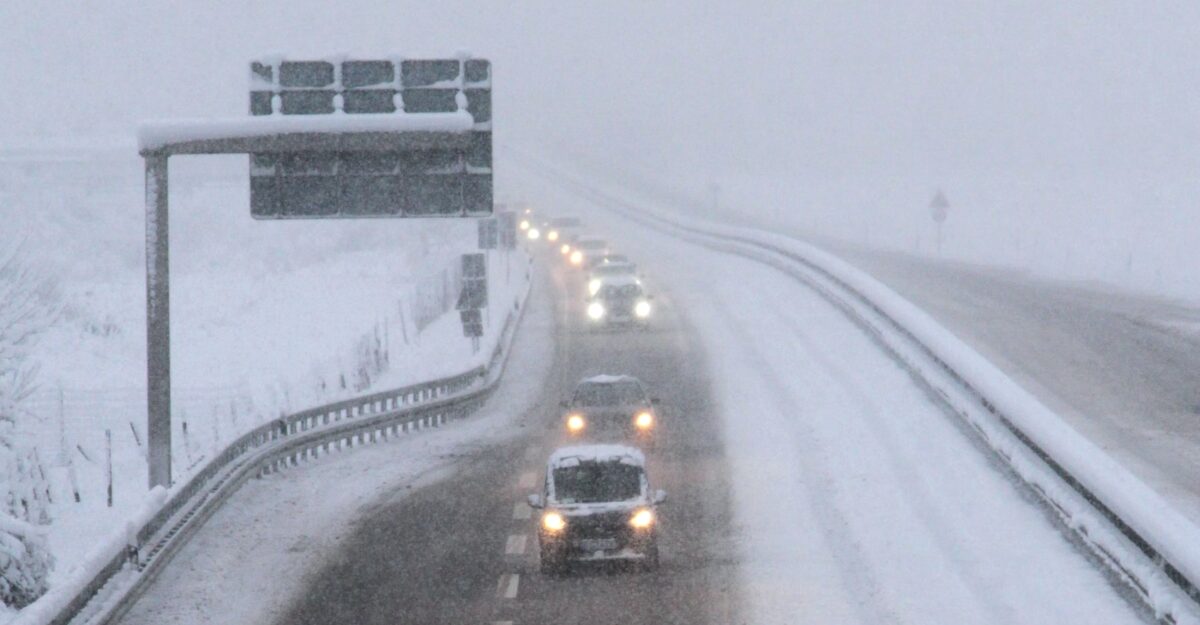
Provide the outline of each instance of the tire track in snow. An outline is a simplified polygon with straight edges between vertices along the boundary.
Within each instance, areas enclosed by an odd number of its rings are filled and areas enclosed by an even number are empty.
[[[842,392],[843,396],[857,406],[856,414],[869,420],[868,431],[886,454],[889,467],[909,487],[903,500],[910,513],[921,522],[932,545],[940,551],[944,561],[954,565],[951,570],[994,622],[1014,623],[1020,620],[1011,606],[995,598],[995,588],[975,573],[976,563],[964,555],[973,551],[955,524],[941,512],[945,507],[945,498],[934,495],[925,476],[915,470],[927,461],[921,450],[902,443],[912,438],[897,432],[893,422],[852,375],[826,354],[792,316],[781,314],[779,308],[768,308],[791,332],[791,337],[804,353],[829,373],[828,380]],[[958,430],[958,423],[949,423]],[[841,314],[831,309],[829,314]],[[777,383],[782,381],[772,374]]]
[[[877,600],[884,592],[859,544],[848,530],[850,524],[847,515],[838,506],[834,485],[835,480],[816,459],[824,451],[812,443],[814,438],[801,432],[794,435],[801,478],[797,480],[813,515],[820,525],[823,538],[832,554],[838,573],[838,581],[846,592],[859,623],[870,625],[881,623],[904,623],[899,616]],[[743,347],[742,358],[754,371],[761,372],[771,387],[782,390],[787,389],[759,350]],[[714,308],[722,316],[731,321],[726,325],[742,346],[756,345],[755,340],[724,302],[725,298],[713,300]],[[781,415],[803,411],[803,403],[786,401],[783,393],[762,393],[768,398]],[[801,426],[808,430],[812,434],[810,426]]]

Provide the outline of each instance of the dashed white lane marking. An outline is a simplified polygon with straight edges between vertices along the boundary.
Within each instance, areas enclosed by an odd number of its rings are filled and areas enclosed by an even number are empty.
[[[536,473],[531,471],[524,473],[520,476],[518,484],[520,488],[526,489],[535,487],[537,479]]]
[[[520,576],[515,574],[504,574],[500,576],[498,583],[496,595],[498,598],[511,599],[515,599],[518,593]]]
[[[492,625],[514,625],[514,621],[496,621],[492,623],[494,624]]]
[[[507,540],[505,551],[506,555],[521,555],[525,553],[527,542],[527,535],[523,534],[518,535],[510,535]]]
[[[527,520],[531,518],[532,514],[532,510],[526,502],[517,502],[514,507],[513,515],[513,519],[518,520]]]

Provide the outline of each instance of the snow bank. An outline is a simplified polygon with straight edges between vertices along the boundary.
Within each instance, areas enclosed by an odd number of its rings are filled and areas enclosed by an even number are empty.
[[[43,596],[17,613],[16,618],[10,621],[10,625],[31,625],[49,623],[66,610],[83,589],[110,575],[116,571],[105,572],[125,557],[128,548],[136,543],[137,529],[144,525],[160,511],[167,501],[167,490],[159,485],[147,493],[141,505],[124,526],[116,529],[94,546],[88,554],[71,572],[66,581],[53,587]]]
[[[1004,418],[1071,478],[1096,499],[1098,503],[1124,522],[1194,586],[1200,577],[1200,529],[1156,493],[991,363],[960,340],[926,313],[869,275],[836,257],[809,244],[782,236],[741,228],[713,228],[714,232],[768,246],[813,266],[844,285],[914,338],[966,385],[978,394],[991,411]]]
[[[259,137],[303,133],[430,132],[466,133],[474,128],[474,118],[466,111],[409,114],[401,113],[336,115],[254,116],[231,118],[168,120],[148,122],[140,126],[138,132],[138,145],[141,152],[154,151],[172,143],[244,137]]]

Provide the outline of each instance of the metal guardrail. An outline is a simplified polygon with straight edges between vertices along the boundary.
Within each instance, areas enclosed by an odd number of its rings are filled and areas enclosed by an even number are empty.
[[[240,436],[171,495],[165,505],[136,532],[136,543],[125,552],[117,554],[48,623],[52,625],[67,625],[80,617],[90,622],[111,623],[126,611],[186,539],[249,478],[283,470],[343,446],[372,443],[467,416],[476,410],[496,388],[530,289],[528,282],[517,303],[509,310],[496,345],[487,364],[450,377],[327,404],[288,415],[262,425]],[[105,594],[104,589],[130,564],[140,573],[131,584]],[[104,594],[100,607],[89,605]]]

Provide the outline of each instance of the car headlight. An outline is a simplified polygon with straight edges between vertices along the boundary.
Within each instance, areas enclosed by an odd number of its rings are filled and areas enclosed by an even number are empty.
[[[636,511],[629,520],[629,524],[636,529],[646,529],[652,527],[655,521],[655,513],[650,509],[644,508]]]
[[[530,229],[531,225],[531,223],[527,220],[522,220],[519,225],[519,227],[522,231],[526,231]]]
[[[606,311],[603,305],[599,302],[591,302],[587,308],[587,314],[590,319],[595,320],[599,320],[604,317]]]
[[[575,265],[579,265],[582,264],[583,258],[582,251],[576,250],[571,253],[569,259],[570,262]]]
[[[589,295],[595,295],[601,287],[602,283],[600,279],[593,279],[589,282],[588,287]]]
[[[536,240],[540,238],[540,231],[536,228],[531,227],[527,232],[527,235],[530,240]]]
[[[653,426],[654,422],[654,418],[652,413],[648,411],[642,411],[637,414],[634,419],[634,423],[637,428],[645,430]]]
[[[582,415],[576,414],[572,414],[567,419],[566,425],[569,431],[574,432],[578,432],[582,430],[586,427],[586,421]]]
[[[570,248],[571,249],[569,244],[564,243],[560,248],[560,250],[561,254],[566,255],[570,252]]]
[[[634,310],[636,316],[640,318],[647,318],[651,313],[651,305],[649,301],[641,300],[636,303]]]
[[[552,230],[547,233],[547,240],[551,242],[557,241],[559,237],[559,232],[556,230]]]
[[[542,527],[549,532],[555,533],[560,532],[566,528],[566,520],[561,513],[554,511],[546,511],[542,517]]]

